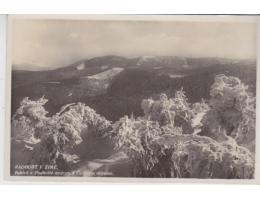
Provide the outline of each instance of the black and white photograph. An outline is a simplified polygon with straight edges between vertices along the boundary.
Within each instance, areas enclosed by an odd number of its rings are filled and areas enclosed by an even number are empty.
[[[103,178],[140,178],[187,179],[237,179],[255,180],[256,176],[256,125],[257,45],[257,19],[253,16],[228,16],[220,18],[216,16],[163,16],[145,15],[121,16],[104,15],[98,16],[70,18],[40,17],[10,17],[8,23],[8,39],[10,71],[10,110],[9,117],[10,131],[7,135],[8,159],[8,177],[72,177],[80,179],[84,177]]]

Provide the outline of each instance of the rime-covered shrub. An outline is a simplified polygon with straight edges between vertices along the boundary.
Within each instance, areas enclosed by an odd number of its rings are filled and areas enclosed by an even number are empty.
[[[50,117],[46,117],[47,113],[43,107],[47,100],[42,98],[37,101],[32,101],[26,98],[21,103],[21,105],[12,118],[12,126],[13,140],[18,140],[25,143],[24,147],[26,151],[32,155],[29,163],[42,164],[57,164],[61,170],[69,170],[69,163],[74,163],[78,161],[79,157],[71,153],[74,147],[78,145],[83,141],[82,136],[82,132],[84,129],[84,134],[88,134],[88,129],[94,130],[97,136],[101,136],[111,127],[111,123],[90,108],[81,103],[72,104],[62,107],[60,112]]]
[[[30,143],[34,144],[40,141],[35,137],[35,130],[37,127],[44,126],[45,122],[49,119],[45,116],[48,112],[43,107],[47,102],[48,100],[44,98],[43,97],[36,101],[29,100],[28,96],[21,101],[20,106],[15,113],[12,118],[12,137],[18,140],[22,140],[28,143]]]
[[[223,142],[219,142],[211,138],[192,134],[182,134],[182,129],[178,127],[173,127],[170,125],[160,127],[158,123],[141,119],[129,119],[128,117],[124,117],[114,124],[113,128],[114,138],[116,140],[117,148],[125,152],[132,162],[132,175],[139,177],[166,177],[189,178],[244,178],[248,179],[254,177],[254,157],[249,150],[236,144],[236,142],[231,137]]]
[[[226,142],[220,143],[210,138],[196,135],[184,135],[178,134],[174,135],[173,134],[169,135],[165,135],[154,141],[155,145],[163,146],[165,150],[166,149],[172,150],[171,157],[172,167],[169,168],[171,173],[171,177],[194,178],[239,178],[248,179],[253,178],[254,174],[254,158],[250,151],[243,147],[239,146],[231,140]]]
[[[236,139],[239,144],[246,147],[252,151],[254,151],[255,129],[255,99],[248,91],[248,87],[241,82],[238,78],[230,76],[221,75],[217,75],[213,84],[211,88],[210,95],[210,109],[204,117],[202,121],[203,125],[204,125],[203,129],[202,134],[213,138],[217,140],[222,141],[224,136],[230,136]]]
[[[161,131],[158,122],[155,122],[146,120],[129,118],[125,116],[115,123],[113,127],[112,133],[114,134],[113,137],[117,149],[123,150],[131,160],[133,164],[133,168],[132,172],[134,176],[138,176],[142,174],[150,171],[157,162],[157,157],[154,153],[150,146],[152,140],[153,140],[161,135]]]
[[[169,124],[173,126],[181,127],[183,129],[183,133],[186,134],[190,134],[194,131],[191,125],[192,118],[194,117],[194,114],[189,103],[188,103],[187,99],[183,90],[182,90],[175,92],[175,97],[173,98],[168,99],[168,98],[165,94],[161,94],[159,100],[148,99],[144,100],[143,99],[141,106],[144,111],[145,115],[145,118],[153,121],[157,121],[162,126]]]
[[[242,178],[246,179],[253,178],[254,174],[254,155],[246,148],[240,145],[246,142],[241,136],[242,130],[246,131],[253,130],[254,126],[251,120],[254,121],[254,105],[253,98],[245,92],[247,89],[237,78],[218,75],[212,87],[209,105],[203,100],[199,103],[189,104],[183,91],[177,91],[175,97],[169,99],[162,93],[159,100],[147,99],[142,101],[142,105],[145,115],[144,117],[135,119],[126,117],[121,119],[115,123],[113,131],[117,144],[129,157],[133,163],[133,175],[145,177],[168,177],[191,178]],[[230,124],[232,124],[236,134],[230,132]],[[244,136],[246,136],[254,141],[247,132]],[[190,130],[186,128],[191,126]]]
[[[96,113],[96,111],[82,103],[79,103],[75,104],[69,105],[62,107],[61,111],[54,116],[52,117],[59,127],[57,128],[60,130],[65,134],[69,141],[75,142],[71,145],[76,145],[81,143],[82,141],[82,130],[84,130],[84,133],[87,134],[89,129],[94,130],[95,134],[98,136],[103,136],[106,132],[110,130],[111,126],[111,122],[107,120],[103,117]]]
[[[171,157],[173,150],[168,148],[163,145],[158,145],[155,141],[159,140],[163,135],[168,134],[182,134],[182,129],[179,127],[174,127],[171,123],[161,127],[157,121],[152,121],[142,118],[138,118],[136,119],[125,116],[118,121],[114,124],[112,132],[115,143],[117,149],[126,153],[132,163],[132,175],[138,177],[174,177],[178,173],[174,170],[176,167],[172,161]],[[170,173],[173,168],[174,175]]]

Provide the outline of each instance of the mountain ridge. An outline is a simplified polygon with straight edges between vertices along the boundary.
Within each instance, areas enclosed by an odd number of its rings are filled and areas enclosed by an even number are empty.
[[[131,58],[127,57],[112,55],[108,55],[106,56],[99,56],[86,59],[81,59],[70,64],[62,66],[52,68],[48,67],[47,66],[45,70],[44,68],[46,67],[40,67],[41,70],[35,70],[15,69],[11,70],[14,71],[32,72],[41,71],[48,71],[59,70],[77,66],[79,64],[84,62],[88,62],[88,61],[93,63],[95,61],[100,59],[113,58],[124,59],[135,60],[142,59],[146,57],[155,58],[177,58],[196,59],[200,60],[201,59],[205,60],[206,59],[224,61],[237,62],[235,61],[242,62],[250,62],[255,63],[256,61],[256,59],[236,59],[232,58],[214,57],[195,57],[175,56],[139,56]],[[16,64],[12,66],[14,67],[12,68],[20,68],[20,66],[26,67],[26,66],[30,65],[30,68],[38,67],[39,68],[38,66],[30,64],[26,64],[20,65]]]
[[[172,57],[168,56],[164,57],[147,57],[143,60],[141,57],[135,58],[128,58],[117,56],[103,56],[76,62],[70,66],[48,71],[31,71],[27,72],[14,70],[12,74],[12,113],[17,109],[21,100],[25,97],[36,99],[45,96],[49,101],[46,105],[47,110],[51,113],[55,113],[64,105],[75,102],[83,102],[95,109],[101,114],[111,120],[117,119],[126,114],[130,114],[141,115],[140,103],[141,99],[157,95],[162,92],[170,96],[182,87],[186,92],[189,99],[194,102],[202,98],[208,99],[209,95],[207,91],[214,80],[214,76],[218,74],[224,74],[230,76],[236,76],[249,86],[251,92],[255,93],[256,77],[256,63],[251,60],[237,60],[209,58],[194,58]],[[105,74],[105,76],[99,80],[87,78],[87,82],[84,77],[98,77]],[[112,69],[119,69],[124,69],[114,73],[110,73]]]

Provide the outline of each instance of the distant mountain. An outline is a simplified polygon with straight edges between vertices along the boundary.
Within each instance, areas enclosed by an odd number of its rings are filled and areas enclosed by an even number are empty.
[[[59,68],[54,70],[42,71],[33,71],[17,70],[13,70],[12,79],[12,87],[14,88],[22,86],[29,85],[33,83],[39,83],[43,82],[61,80],[78,78],[84,76],[89,76],[97,74],[102,72],[108,69],[119,67],[125,68],[132,59],[125,58],[116,56],[106,56],[102,57],[93,58],[88,60],[82,60],[65,67]]]
[[[90,59],[86,60],[82,60],[65,67],[59,68],[54,70],[34,71],[17,70],[13,70],[12,79],[13,77],[12,86],[14,88],[34,83],[59,80],[66,79],[70,79],[77,78],[83,76],[90,76],[104,71],[108,69],[115,68],[132,68],[145,69],[151,71],[156,71],[162,74],[175,73],[186,73],[193,70],[210,67],[216,65],[222,65],[229,64],[239,65],[243,64],[248,65],[255,66],[255,62],[251,61],[240,61],[227,59],[209,58],[188,58],[172,56],[146,56],[134,58],[127,58],[116,56],[105,56],[101,57],[97,57]],[[32,68],[30,65],[30,69]]]
[[[19,103],[23,98],[27,96],[33,99],[37,99],[44,95],[49,101],[45,107],[51,114],[57,112],[64,104],[81,101],[94,108],[99,113],[111,120],[116,120],[123,115],[128,114],[141,115],[140,101],[144,98],[157,95],[162,92],[167,93],[171,97],[177,89],[183,87],[190,101],[194,102],[209,97],[209,90],[216,74],[225,74],[239,77],[244,82],[249,85],[250,90],[255,94],[256,82],[256,62],[249,60],[237,60],[213,58],[190,58],[170,56],[146,56],[134,58],[127,58],[116,56],[103,56],[77,62],[71,65],[54,70],[44,71],[25,71],[13,70],[12,75],[12,113],[19,107]]]

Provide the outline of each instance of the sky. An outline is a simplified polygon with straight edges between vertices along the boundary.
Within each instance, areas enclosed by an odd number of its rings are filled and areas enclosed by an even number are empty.
[[[65,66],[82,59],[86,59],[98,56],[111,55],[115,55],[128,57],[147,56],[173,56],[196,57],[216,57],[240,59],[255,59],[256,55],[256,27],[255,23],[242,21],[243,22],[223,22],[201,21],[197,22],[183,21],[114,21],[88,20],[75,20],[61,19],[57,20],[43,19],[14,19],[12,22],[12,63],[15,69],[50,69]]]

